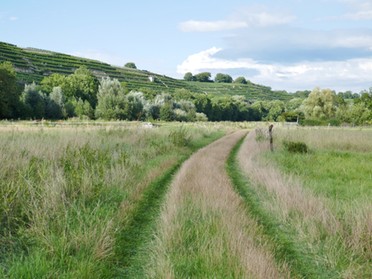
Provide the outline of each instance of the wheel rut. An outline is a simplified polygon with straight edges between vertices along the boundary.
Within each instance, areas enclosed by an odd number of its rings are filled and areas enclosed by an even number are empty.
[[[226,161],[233,147],[246,135],[248,131],[238,131],[222,138],[201,149],[190,157],[181,167],[175,177],[166,196],[157,225],[155,239],[151,245],[149,254],[150,258],[146,266],[146,276],[152,278],[254,278],[279,278],[284,277],[278,268],[270,251],[261,238],[261,229],[249,215],[242,199],[234,190],[226,170]]]

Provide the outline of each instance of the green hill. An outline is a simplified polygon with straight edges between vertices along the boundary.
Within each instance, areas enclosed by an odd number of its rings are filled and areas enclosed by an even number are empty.
[[[14,66],[16,70],[18,79],[20,83],[25,83],[40,82],[44,77],[53,73],[66,74],[64,75],[72,74],[75,70],[81,66],[85,66],[93,72],[99,78],[108,76],[117,79],[122,82],[126,82],[128,89],[133,90],[150,89],[159,92],[167,91],[172,92],[178,88],[184,88],[194,92],[204,93],[218,95],[243,95],[252,100],[274,100],[272,99],[289,100],[292,96],[284,92],[277,92],[273,91],[268,87],[255,84],[250,82],[246,85],[242,84],[187,82],[147,71],[109,65],[109,64],[94,60],[82,58],[50,51],[32,48],[21,48],[8,43],[0,42],[0,62],[7,61],[11,62]]]

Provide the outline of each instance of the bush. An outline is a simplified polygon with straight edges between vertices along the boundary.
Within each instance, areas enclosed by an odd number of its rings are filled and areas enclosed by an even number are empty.
[[[181,127],[175,130],[170,133],[169,137],[174,145],[179,146],[185,146],[189,145],[191,138],[186,128],[182,126]]]
[[[283,144],[286,151],[293,153],[306,153],[308,152],[308,148],[306,144],[307,143],[301,142],[283,141]]]

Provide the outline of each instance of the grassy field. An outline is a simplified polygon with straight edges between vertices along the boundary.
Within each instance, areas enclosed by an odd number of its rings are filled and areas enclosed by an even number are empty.
[[[372,130],[361,129],[303,128],[274,127],[274,152],[270,152],[267,140],[254,127],[255,123],[161,123],[152,128],[141,122],[0,122],[0,123],[0,278],[369,278],[372,273],[372,172]],[[283,141],[301,141],[308,145],[309,153],[299,154],[286,151]]]
[[[157,232],[153,242],[149,245],[150,257],[146,254],[142,256],[141,261],[145,266],[143,274],[138,273],[132,278],[275,278],[282,278],[282,269],[276,265],[263,240],[259,237],[261,228],[246,213],[243,203],[239,196],[234,192],[225,169],[225,162],[232,147],[247,132],[239,131],[215,142],[195,154],[183,165],[175,179],[165,201],[157,227]]]
[[[238,189],[247,201],[251,203],[251,210],[264,226],[266,234],[271,237],[274,248],[273,252],[279,262],[287,263],[293,276],[311,278],[369,278],[372,273],[371,265],[372,255],[372,187],[371,180],[372,159],[371,130],[349,129],[334,129],[274,128],[275,152],[269,152],[268,141],[257,141],[258,137],[252,132],[243,144],[238,155],[238,161],[246,179],[237,179]],[[305,154],[289,153],[283,146],[282,141],[303,141],[309,146],[309,152]]]
[[[123,268],[130,259],[129,253],[123,253],[118,245],[128,246],[128,242],[121,235],[131,233],[131,244],[140,234],[130,229],[135,219],[141,217],[140,212],[146,207],[146,203],[152,205],[151,211],[156,212],[156,201],[163,197],[156,192],[165,192],[166,186],[180,163],[197,149],[222,135],[225,131],[212,125],[173,125],[151,129],[145,128],[141,124],[121,123],[94,126],[90,125],[81,126],[71,125],[51,127],[46,126],[12,125],[5,123],[0,129],[0,184],[0,278],[107,278],[120,277],[126,272]],[[136,225],[141,229],[144,222],[137,222]],[[129,248],[136,249],[136,245],[130,244]]]

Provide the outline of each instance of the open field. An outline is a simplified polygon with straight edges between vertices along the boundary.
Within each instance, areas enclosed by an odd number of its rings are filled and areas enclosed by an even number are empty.
[[[372,254],[372,195],[371,172],[372,166],[371,147],[372,131],[356,129],[275,129],[275,152],[270,152],[267,141],[257,141],[255,133],[251,133],[243,143],[238,156],[241,169],[248,180],[240,181],[240,189],[246,196],[246,200],[252,203],[251,209],[264,225],[266,234],[273,239],[274,250],[277,260],[287,263],[293,274],[300,277],[319,278],[370,278]],[[282,140],[305,141],[310,150],[307,154],[294,154],[284,150]]]
[[[132,221],[133,217],[140,209],[144,195],[148,195],[152,187],[164,188],[179,164],[198,148],[221,136],[226,131],[206,125],[172,126],[147,129],[140,124],[118,123],[118,125],[82,126],[59,126],[55,127],[22,125],[5,125],[0,128],[1,153],[0,186],[0,277],[13,278],[110,278],[121,275],[121,264],[128,259],[116,247],[122,240],[121,233]]]
[[[2,121],[0,127],[0,278],[370,278],[372,255],[372,176],[372,130],[363,129],[301,128],[274,127],[274,152],[269,152],[268,142],[254,131],[257,123],[158,123],[154,126],[139,122],[47,122],[12,122]],[[307,154],[288,153],[282,144],[284,140],[306,142],[310,150]]]

